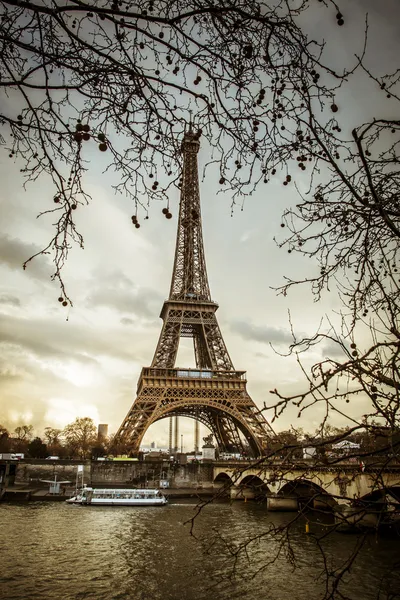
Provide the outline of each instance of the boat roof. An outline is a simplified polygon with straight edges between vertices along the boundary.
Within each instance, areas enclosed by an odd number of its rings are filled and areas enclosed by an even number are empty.
[[[125,493],[157,493],[161,490],[152,488],[141,488],[137,489],[127,488],[95,488],[86,486],[83,491],[93,491],[97,493],[99,492],[110,493],[114,492]]]

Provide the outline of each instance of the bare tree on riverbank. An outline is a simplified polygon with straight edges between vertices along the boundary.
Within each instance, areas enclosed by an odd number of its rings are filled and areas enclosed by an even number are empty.
[[[89,458],[91,449],[95,444],[97,440],[97,429],[92,419],[88,417],[81,418],[76,418],[75,421],[66,426],[63,431],[63,436],[65,441],[65,445],[68,449],[70,455],[84,459]]]

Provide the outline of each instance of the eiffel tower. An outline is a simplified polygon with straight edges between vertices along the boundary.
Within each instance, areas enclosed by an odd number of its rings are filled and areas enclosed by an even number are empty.
[[[150,367],[143,367],[137,386],[137,397],[117,433],[115,441],[132,454],[137,454],[143,436],[151,424],[166,417],[177,416],[190,417],[204,424],[212,433],[220,451],[233,452],[243,452],[249,448],[253,457],[263,455],[273,431],[247,392],[245,372],[235,370],[223,339],[216,317],[218,306],[211,298],[207,275],[203,243],[197,159],[200,146],[200,133],[195,133],[191,128],[185,133],[181,149],[183,156],[183,168],[178,228],[174,263],[169,298],[164,303],[160,316],[164,321],[156,350]],[[193,339],[196,369],[177,368],[175,364],[181,336]]]

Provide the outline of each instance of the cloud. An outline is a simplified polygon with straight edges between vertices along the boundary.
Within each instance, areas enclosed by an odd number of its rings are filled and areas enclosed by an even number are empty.
[[[4,293],[0,294],[0,304],[13,306],[18,307],[21,305],[19,298],[10,294],[9,294]]]
[[[0,234],[0,264],[6,265],[13,270],[17,270],[22,272],[24,262],[34,255],[41,251],[40,247],[34,244],[28,244],[16,238],[11,238],[5,234]],[[35,277],[41,279],[50,279],[51,275],[51,267],[47,260],[42,256],[27,264],[26,272]]]
[[[18,347],[24,351],[31,353],[40,358],[65,359],[74,359],[86,362],[94,359],[90,357],[107,356],[124,360],[133,360],[133,348],[130,348],[129,340],[117,331],[113,331],[111,336],[104,327],[101,331],[88,325],[84,326],[79,323],[52,320],[47,317],[35,318],[27,318],[13,317],[0,313],[0,342],[5,346]]]
[[[25,347],[8,344],[1,345],[0,366],[0,402],[1,422],[11,429],[22,423],[32,423],[40,436],[44,426],[50,425],[63,426],[78,416],[92,416],[96,421],[100,418],[111,424],[113,429],[117,428],[131,404],[138,373],[132,367],[133,361],[118,362],[113,358],[99,356],[97,359],[77,353],[65,353],[62,357],[38,354],[26,349],[27,343]]]
[[[231,325],[231,329],[240,335],[243,339],[255,341],[267,344],[289,344],[293,343],[293,337],[289,331],[279,328],[258,326],[244,321],[234,321]]]
[[[243,232],[239,239],[240,244],[241,243],[245,243],[250,239],[251,239],[254,234],[256,230],[255,229],[251,229]]]
[[[269,360],[270,357],[266,354],[262,352],[257,352],[253,355],[257,358],[260,358]]]
[[[148,288],[138,288],[131,279],[119,271],[114,271],[110,273],[102,274],[101,278],[104,283],[100,286],[95,287],[86,300],[86,304],[91,307],[105,307],[121,313],[132,314],[145,319],[154,318],[159,312],[163,302],[163,298],[158,291]],[[123,324],[129,324],[126,320]]]
[[[95,422],[99,423],[99,409],[93,404],[76,399],[57,397],[55,398],[50,398],[47,404],[47,409],[44,418],[45,423],[53,423],[58,427],[63,428],[67,423],[72,422],[78,417],[91,417]]]
[[[132,325],[136,322],[132,319],[127,317],[122,317],[120,320],[121,324],[129,326],[130,325]]]
[[[333,357],[342,359],[347,357],[341,345],[332,341],[325,344],[321,349],[321,354],[325,357]],[[349,352],[350,348],[348,344],[344,344],[348,347]]]
[[[138,289],[133,288],[129,290],[125,289],[116,289],[110,286],[104,287],[95,291],[87,298],[87,305],[93,307],[104,307],[113,309],[121,313],[133,314],[139,317],[146,318],[153,318],[160,311],[162,304],[161,296],[153,290],[149,289]]]

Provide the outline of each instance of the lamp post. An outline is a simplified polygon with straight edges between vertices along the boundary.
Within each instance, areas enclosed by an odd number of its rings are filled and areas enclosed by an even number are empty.
[[[183,435],[181,435],[181,454],[183,454]]]

